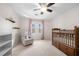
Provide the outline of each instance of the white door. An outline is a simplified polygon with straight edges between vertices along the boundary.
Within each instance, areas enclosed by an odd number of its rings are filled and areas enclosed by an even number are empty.
[[[34,39],[39,40],[37,39],[42,39],[43,31],[43,26],[42,22],[35,21],[37,22],[33,21],[35,22],[32,21],[31,32],[33,40]]]

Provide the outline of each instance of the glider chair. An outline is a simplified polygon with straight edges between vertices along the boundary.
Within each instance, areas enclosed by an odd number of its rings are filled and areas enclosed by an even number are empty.
[[[33,40],[31,36],[27,34],[29,33],[25,32],[26,33],[22,34],[22,42],[24,46],[33,44]]]

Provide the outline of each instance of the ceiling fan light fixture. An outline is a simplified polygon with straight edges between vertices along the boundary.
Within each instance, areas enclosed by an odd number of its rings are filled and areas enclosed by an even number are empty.
[[[42,7],[41,10],[42,12],[46,12],[47,11],[47,7]]]

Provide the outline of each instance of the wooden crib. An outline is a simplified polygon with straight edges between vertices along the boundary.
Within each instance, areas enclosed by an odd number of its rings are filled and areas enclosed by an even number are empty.
[[[70,56],[79,56],[79,27],[75,26],[74,29],[75,30],[71,30],[63,29],[64,30],[57,28],[53,28],[52,31],[52,43],[55,47],[59,49],[66,54]]]

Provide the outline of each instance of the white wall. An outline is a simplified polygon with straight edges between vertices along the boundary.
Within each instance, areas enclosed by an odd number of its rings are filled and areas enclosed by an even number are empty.
[[[8,21],[1,17],[0,18],[0,35],[3,35],[12,34],[12,23]]]
[[[52,27],[56,27],[66,29],[74,29],[74,26],[79,26],[79,7],[76,7],[68,11],[63,14],[58,16],[57,18],[53,19],[52,20]]]
[[[18,16],[16,14],[13,9],[7,3],[2,3],[2,4],[0,4],[0,17],[1,17],[5,19],[5,18],[9,18],[10,17],[10,18],[13,18],[13,19],[16,23],[12,23],[12,27],[19,27],[19,19]],[[18,43],[19,42],[19,31],[12,30],[12,44],[16,44],[14,46],[16,46]],[[7,31],[6,34],[8,34],[8,31],[6,30],[6,28],[9,30],[11,29],[9,27],[10,27],[10,23],[7,22],[7,25],[6,24],[4,24],[0,21],[1,23],[0,23],[0,28],[4,26],[5,27],[5,31],[3,30],[3,32]],[[16,33],[18,33],[17,35]],[[5,26],[6,26],[6,27]],[[11,31],[10,32],[11,32]],[[1,33],[2,34],[2,33]]]
[[[18,22],[19,24],[19,20],[18,17],[12,8],[6,3],[2,3],[1,5],[0,3],[0,16],[4,18],[10,18],[8,17],[13,18],[14,21],[16,21],[16,23],[12,25],[15,26],[19,26]]]
[[[20,26],[21,30],[20,28],[21,32],[21,33],[26,31],[27,33],[29,26],[29,19],[27,18],[20,18]]]
[[[49,40],[53,39],[52,38],[52,36],[50,35],[52,35],[51,31],[52,33],[51,26],[51,20],[44,20],[44,39]]]

